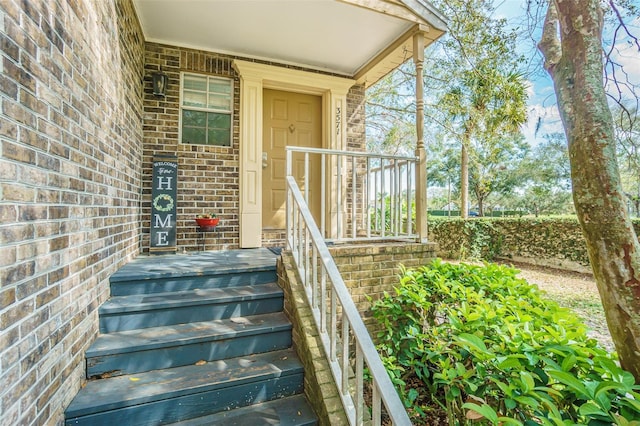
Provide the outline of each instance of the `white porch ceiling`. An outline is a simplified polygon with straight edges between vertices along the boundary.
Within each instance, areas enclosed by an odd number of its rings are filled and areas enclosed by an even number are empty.
[[[147,41],[192,48],[307,67],[351,77],[366,69],[368,74],[384,74],[411,56],[410,41],[413,27],[426,30],[426,44],[443,34],[444,24],[435,10],[423,0],[171,0],[133,0]],[[396,49],[393,65],[379,66]],[[360,76],[369,83],[383,75]]]

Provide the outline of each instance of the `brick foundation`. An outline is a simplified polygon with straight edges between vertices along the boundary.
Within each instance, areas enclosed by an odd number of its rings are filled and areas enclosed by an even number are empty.
[[[428,263],[436,257],[437,244],[431,243],[422,244],[418,243],[388,242],[368,243],[330,247],[330,251],[346,285],[351,293],[353,300],[361,314],[366,325],[370,331],[374,331],[371,326],[373,321],[370,311],[372,301],[378,300],[385,292],[392,292],[394,285],[398,283],[401,265],[407,268],[419,267]],[[376,337],[372,332],[372,337]]]
[[[317,415],[321,426],[347,425],[348,423],[342,404],[338,389],[333,378],[328,361],[325,357],[320,337],[317,331],[310,307],[307,302],[306,294],[299,282],[290,253],[286,252],[278,261],[277,270],[279,283],[285,293],[285,301],[284,310],[293,325],[293,344],[305,370],[305,376],[304,389],[306,396]]]
[[[294,346],[305,368],[305,392],[319,418],[321,425],[347,424],[338,391],[334,380],[308,303],[306,294],[301,284],[290,253],[286,250],[278,262],[278,281],[285,293],[285,312],[294,325],[293,336]],[[422,266],[434,258],[437,245],[432,243],[423,244],[411,243],[377,243],[331,247],[330,251],[365,323],[374,337],[375,330],[369,310],[371,303],[367,295],[373,300],[378,299],[385,291],[390,292],[398,281],[401,264],[408,268]]]

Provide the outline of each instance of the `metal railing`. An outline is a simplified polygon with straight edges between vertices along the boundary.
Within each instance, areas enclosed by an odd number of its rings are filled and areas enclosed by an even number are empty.
[[[299,186],[303,188],[304,198],[308,206],[310,205],[311,170],[312,166],[316,168],[314,179],[319,179],[319,194],[314,194],[319,204],[319,217],[315,217],[321,233],[329,242],[341,242],[357,240],[404,239],[414,239],[418,238],[413,222],[417,157],[395,156],[347,151],[294,147],[287,147],[287,176],[295,175]],[[294,162],[297,166],[294,171]]]
[[[368,332],[328,249],[322,234],[314,220],[303,195],[293,177],[287,175],[287,241],[303,284],[324,349],[329,361],[332,373],[338,387],[344,408],[351,425],[362,425],[370,417],[372,425],[381,425],[382,405],[394,425],[411,425],[408,415],[385,369]],[[365,367],[368,372],[371,401],[365,405]],[[372,408],[369,414],[368,407]]]

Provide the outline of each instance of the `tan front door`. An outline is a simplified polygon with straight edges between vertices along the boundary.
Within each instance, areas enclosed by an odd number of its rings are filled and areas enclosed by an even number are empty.
[[[285,229],[286,169],[286,161],[285,146],[293,146],[322,148],[321,127],[322,98],[317,96],[265,89],[263,93],[264,104],[263,113],[263,161],[263,176],[262,181],[263,219],[262,228]],[[311,185],[309,189],[310,208],[317,224],[320,216],[320,160],[318,155],[310,155],[310,169],[309,174]],[[292,173],[304,192],[304,156],[298,153],[294,158]]]

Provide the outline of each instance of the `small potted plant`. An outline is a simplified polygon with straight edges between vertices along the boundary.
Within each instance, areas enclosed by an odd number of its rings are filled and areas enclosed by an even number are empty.
[[[216,227],[219,222],[219,218],[213,212],[209,214],[200,214],[196,216],[195,220],[201,230],[206,231],[211,231]]]

